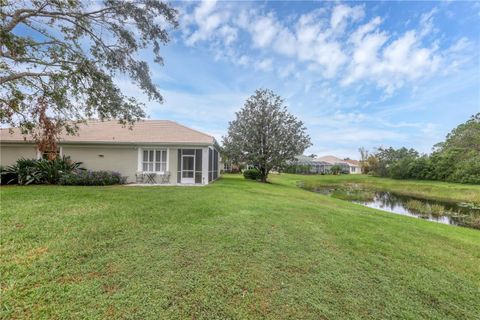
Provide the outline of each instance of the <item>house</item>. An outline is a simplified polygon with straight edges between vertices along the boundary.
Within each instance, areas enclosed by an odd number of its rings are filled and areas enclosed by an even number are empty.
[[[293,168],[287,169],[290,173],[311,174],[323,174],[328,173],[330,169],[333,164],[326,162],[307,156],[303,155],[295,156],[295,161],[291,162],[290,165],[293,165]]]
[[[290,173],[311,174],[326,174],[330,173],[332,166],[337,165],[341,166],[343,172],[352,174],[356,174],[361,173],[359,165],[359,161],[355,160],[344,160],[330,155],[326,156],[313,158],[309,156],[300,155],[295,157],[295,160],[289,163],[286,171]]]
[[[123,126],[116,121],[97,121],[93,120],[79,126],[78,135],[61,135],[58,152],[61,156],[65,155],[70,156],[72,160],[83,163],[83,167],[90,170],[106,170],[117,171],[128,177],[127,182],[133,182],[138,181],[138,177],[146,174],[150,177],[161,176],[164,183],[177,184],[207,184],[218,178],[220,174],[221,162],[218,145],[214,137],[182,125],[173,121],[161,120],[143,120],[135,123],[131,128]],[[18,158],[42,158],[30,137],[22,135],[18,128],[10,129],[0,129],[0,164],[4,166],[13,164]]]
[[[325,162],[329,163],[332,165],[339,165],[343,167],[345,171],[347,171],[351,174],[357,174],[361,173],[359,162],[360,161],[354,160],[344,160],[337,157],[330,155],[325,156],[319,157],[314,159],[314,161]]]

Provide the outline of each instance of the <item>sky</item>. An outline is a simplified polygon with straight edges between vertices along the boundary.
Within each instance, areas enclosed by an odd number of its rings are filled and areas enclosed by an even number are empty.
[[[269,88],[282,97],[289,111],[304,122],[313,144],[304,154],[329,155],[358,159],[360,146],[372,150],[378,146],[409,147],[428,154],[434,144],[443,140],[448,132],[474,114],[480,112],[480,2],[439,1],[433,2],[382,1],[378,2],[305,1],[239,2],[192,1],[170,3],[179,10],[179,28],[170,32],[171,41],[161,49],[165,65],[154,64],[150,50],[141,51],[138,57],[149,62],[152,77],[164,99],[164,103],[152,102],[134,85],[128,79],[120,78],[116,81],[124,93],[145,102],[150,119],[170,119],[213,135],[220,143],[236,113],[257,88]]]

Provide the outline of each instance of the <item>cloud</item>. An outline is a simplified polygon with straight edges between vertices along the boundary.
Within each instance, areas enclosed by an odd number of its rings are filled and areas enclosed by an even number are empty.
[[[229,59],[235,64],[246,67],[252,65],[257,70],[266,72],[275,71],[284,77],[296,74],[287,72],[285,65],[292,63],[296,64],[298,69],[320,79],[331,79],[345,86],[360,85],[366,82],[373,83],[384,91],[387,96],[391,95],[397,90],[410,83],[433,76],[441,69],[454,70],[467,61],[460,55],[470,40],[462,39],[449,50],[440,50],[437,42],[429,42],[424,39],[433,36],[438,31],[434,24],[434,17],[439,12],[437,8],[421,14],[416,28],[411,28],[403,33],[393,33],[381,28],[386,18],[378,16],[362,23],[366,15],[364,5],[338,4],[309,11],[298,16],[292,16],[287,19],[280,19],[274,11],[263,12],[260,7],[236,7],[230,3],[219,3],[207,1],[192,7],[185,17],[188,26],[185,37],[185,44],[192,46],[202,42],[212,42],[211,47],[217,57]],[[254,56],[270,57],[259,61],[249,58]],[[241,38],[241,45],[234,45]],[[287,63],[281,58],[291,59]]]
[[[410,30],[406,32],[397,39],[393,39],[387,32],[378,30],[381,23],[381,19],[377,17],[368,23],[357,28],[350,37],[350,41],[354,47],[352,51],[352,59],[345,76],[342,81],[342,85],[348,85],[361,80],[372,81],[385,90],[389,96],[397,89],[403,86],[405,82],[415,80],[423,77],[427,77],[437,72],[441,63],[444,58],[437,50],[436,46],[428,47],[422,46],[421,40],[423,31],[418,32],[414,30]],[[431,17],[432,13],[428,16]]]
[[[211,1],[202,1],[190,14],[184,13],[180,20],[187,26],[192,26],[196,30],[189,34],[189,29],[185,29],[185,43],[189,46],[194,46],[197,42],[202,41],[210,40],[220,35],[224,40],[227,45],[231,44],[236,39],[237,33],[236,29],[226,24],[230,17],[230,12],[227,10],[217,10],[216,0]]]
[[[352,7],[344,4],[341,4],[334,7],[331,15],[330,22],[332,30],[344,31],[348,20],[350,20],[353,22],[357,21],[362,18],[363,18],[365,14],[362,6],[356,6]]]
[[[252,21],[251,27],[249,29],[252,38],[253,44],[256,47],[262,48],[270,45],[278,33],[280,28],[275,18],[271,12],[269,15],[263,16],[258,17]]]
[[[265,71],[271,70],[273,62],[273,60],[269,58],[261,60],[259,60],[254,66],[256,70],[260,70]]]

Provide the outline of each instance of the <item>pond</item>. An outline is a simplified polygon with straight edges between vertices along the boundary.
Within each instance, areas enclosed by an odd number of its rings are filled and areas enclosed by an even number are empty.
[[[358,185],[345,185],[343,186],[330,186],[315,187],[312,191],[363,205],[372,208],[379,209],[385,211],[441,223],[480,229],[480,205],[469,203],[440,201],[403,195],[387,191],[372,190]]]

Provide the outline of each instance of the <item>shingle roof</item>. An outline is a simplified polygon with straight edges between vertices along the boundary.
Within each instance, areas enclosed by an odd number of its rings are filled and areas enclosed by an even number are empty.
[[[134,144],[140,144],[144,143],[149,144],[155,143],[176,144],[213,144],[215,140],[213,136],[211,136],[169,120],[144,120],[136,122],[130,130],[128,126],[124,127],[116,121],[106,121],[90,120],[85,124],[79,124],[79,128],[78,132],[75,136],[63,134],[60,138],[60,142],[73,143],[108,143],[119,144],[123,143]],[[32,138],[21,134],[19,128],[2,128],[0,131],[0,140],[3,142],[16,142],[31,141]]]

